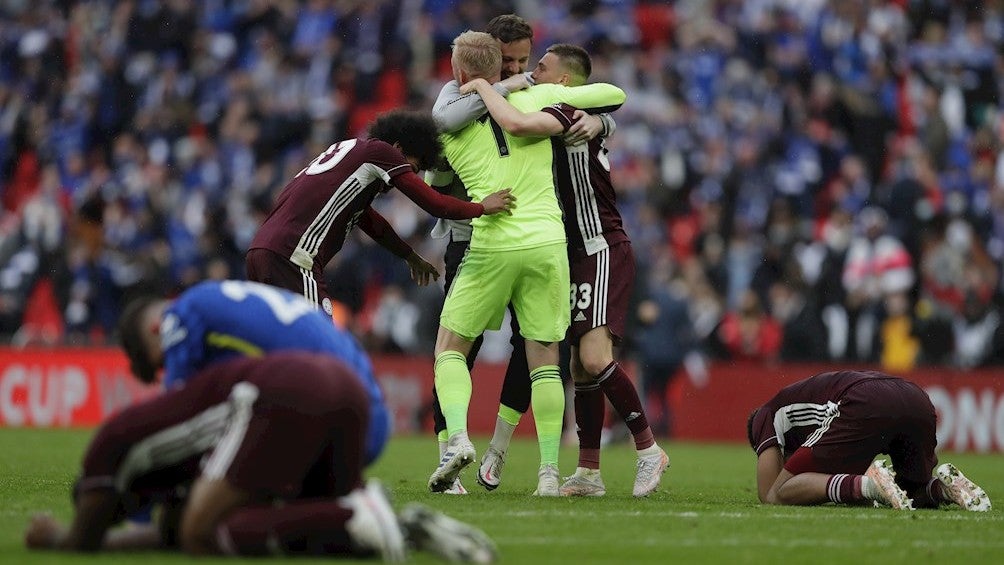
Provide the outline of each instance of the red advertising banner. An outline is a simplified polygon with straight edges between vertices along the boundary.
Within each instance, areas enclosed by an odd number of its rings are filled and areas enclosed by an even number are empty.
[[[840,367],[818,364],[790,364],[771,366],[756,364],[738,364],[718,363],[711,366],[709,383],[704,388],[696,388],[685,378],[681,378],[673,399],[673,423],[679,439],[707,441],[745,441],[746,420],[751,410],[765,402],[783,386],[821,372],[868,367]],[[920,368],[901,375],[923,387],[930,397],[938,413],[937,435],[940,449],[952,451],[1004,452],[1004,371],[997,369],[962,371],[945,368]]]
[[[376,356],[372,358],[375,373],[394,416],[395,432],[400,433],[431,433],[433,428],[432,411],[432,391],[434,384],[433,359],[423,357],[391,356]],[[499,394],[506,367],[500,364],[477,364],[473,374],[473,392],[468,414],[469,429],[476,434],[490,434],[494,428],[498,411]],[[518,434],[533,435],[534,429],[531,415],[527,415],[517,430]]]
[[[130,376],[126,357],[116,349],[65,349],[0,349],[0,427],[59,427],[96,425],[118,410],[156,392],[156,387],[146,387]]]
[[[129,373],[127,360],[122,352],[113,348],[90,349],[78,348],[40,349],[20,349],[0,348],[0,427],[83,427],[96,425],[118,410],[157,392],[157,387],[140,385]],[[378,356],[373,358],[374,368],[395,418],[395,430],[400,433],[410,433],[431,428],[431,404],[433,381],[432,360],[422,357]],[[498,396],[504,366],[486,365],[478,368],[477,396],[472,400],[470,423],[474,430],[490,430],[494,427]],[[532,425],[525,433],[532,433]]]
[[[121,408],[156,393],[156,387],[144,387],[129,375],[125,356],[117,349],[54,349],[20,350],[0,348],[0,427],[51,427],[94,426]],[[773,366],[719,363],[711,366],[708,384],[698,389],[684,377],[677,378],[670,393],[675,439],[693,441],[745,442],[745,424],[748,413],[785,385],[819,372],[837,369],[831,365],[807,364]],[[1004,370],[956,371],[948,369],[924,368],[902,375],[925,388],[938,412],[938,441],[943,450],[1004,453]],[[423,357],[375,356],[372,363],[394,416],[395,433],[430,433],[432,428],[431,405],[433,380],[432,359]],[[505,365],[479,364],[474,368],[474,389],[469,414],[469,427],[474,434],[490,434],[494,428]],[[531,415],[526,416],[516,433],[531,437],[534,429]]]

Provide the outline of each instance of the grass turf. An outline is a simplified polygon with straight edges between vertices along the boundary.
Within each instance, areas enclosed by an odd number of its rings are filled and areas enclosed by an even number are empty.
[[[381,478],[392,490],[396,507],[417,500],[484,528],[497,542],[503,563],[691,563],[962,563],[1004,563],[1004,464],[1004,455],[941,454],[984,487],[998,507],[985,515],[950,509],[903,512],[867,507],[769,507],[756,504],[752,477],[754,458],[748,447],[733,445],[664,444],[673,461],[659,492],[641,501],[630,496],[635,459],[631,445],[623,444],[604,449],[602,466],[608,495],[597,499],[539,499],[528,496],[536,486],[536,446],[532,441],[517,440],[510,451],[501,488],[488,494],[475,483],[473,467],[462,476],[471,494],[465,497],[429,494],[425,483],[436,462],[436,447],[432,437],[396,437],[369,476]],[[94,557],[24,551],[21,537],[30,514],[47,508],[64,520],[70,517],[69,490],[91,431],[0,429],[0,563],[94,563]],[[141,556],[145,564],[191,562],[181,555],[162,553]],[[575,448],[563,447],[561,454],[562,475],[571,474],[575,465]],[[101,564],[136,563],[138,555],[100,555]],[[413,563],[435,563],[435,558],[416,553]],[[486,448],[486,439],[474,441],[480,452]],[[207,558],[199,563],[224,562]]]

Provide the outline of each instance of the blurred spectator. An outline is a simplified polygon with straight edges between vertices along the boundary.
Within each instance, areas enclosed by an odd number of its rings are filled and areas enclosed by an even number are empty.
[[[205,277],[242,276],[241,256],[285,179],[334,140],[356,136],[375,113],[397,106],[428,107],[449,73],[450,42],[461,30],[481,29],[492,16],[516,11],[532,22],[540,49],[559,40],[585,45],[593,57],[593,79],[617,83],[628,93],[628,102],[616,112],[617,130],[607,141],[627,231],[636,245],[639,272],[646,272],[668,254],[682,270],[698,337],[709,336],[724,315],[738,312],[744,291],[752,287],[771,310],[774,287],[793,284],[795,303],[804,288],[807,309],[816,303],[827,329],[826,358],[877,360],[892,350],[882,337],[889,307],[901,298],[860,282],[842,285],[851,221],[876,206],[888,213],[886,236],[896,239],[910,261],[899,272],[912,334],[922,342],[915,363],[973,364],[978,348],[955,341],[1003,303],[1000,266],[1004,260],[1004,150],[1000,69],[1004,68],[1004,13],[999,2],[905,2],[898,0],[775,2],[623,0],[606,2],[501,0],[340,2],[333,0],[0,2],[0,332],[8,339],[23,324],[27,298],[48,278],[67,339],[101,341],[123,293],[141,284],[175,292]],[[369,334],[379,302],[400,279],[392,258],[353,234],[343,261],[331,265],[327,274],[354,331]],[[947,242],[941,218],[968,222],[973,248],[974,273],[947,282]],[[412,233],[416,244],[428,233],[429,219],[412,205],[389,201],[396,228]],[[86,252],[75,213],[98,196],[105,205],[101,227],[90,226],[91,245]],[[29,223],[60,239],[49,255],[24,238]],[[947,288],[954,297],[947,311],[938,304]],[[402,300],[412,304],[424,298],[406,289]]]
[[[999,322],[994,291],[1000,276],[1000,269],[989,256],[982,243],[976,238],[971,224],[963,218],[939,216],[932,225],[931,237],[924,250],[921,261],[921,302],[924,354],[928,361],[940,363],[953,363],[962,367],[978,366],[997,358],[1000,345],[995,345]]]
[[[910,309],[910,302],[905,292],[893,292],[884,297],[884,318],[881,322],[878,341],[879,345],[878,359],[883,369],[891,371],[908,371],[914,367],[920,350],[920,342],[917,338]]]
[[[875,343],[878,338],[878,327],[884,314],[884,302],[887,297],[897,293],[906,293],[912,288],[915,278],[912,268],[912,259],[901,242],[895,237],[887,233],[888,215],[879,207],[868,207],[858,215],[859,234],[852,239],[843,268],[842,281],[846,293],[845,306],[848,319],[849,336],[847,358],[865,361],[874,360],[877,353]]]
[[[402,288],[395,285],[385,287],[374,312],[371,333],[374,341],[367,344],[367,349],[386,352],[413,352],[418,348],[419,340],[416,330],[420,315],[418,307],[413,303],[408,301]]]
[[[1004,360],[1004,325],[1001,320],[1000,305],[987,303],[970,294],[964,301],[962,311],[953,318],[952,327],[955,346],[953,361],[956,366],[965,369],[993,365],[1000,365]]]
[[[712,336],[713,350],[720,358],[737,361],[752,361],[765,362],[777,360],[781,349],[783,334],[782,325],[765,310],[757,294],[751,290],[747,290],[741,296],[737,310],[726,313],[717,329]]]
[[[647,413],[654,433],[658,436],[667,437],[672,435],[672,417],[668,394],[672,381],[679,376],[688,358],[700,354],[688,307],[688,292],[682,279],[671,280],[671,267],[663,261],[653,272],[647,284],[647,298],[638,304],[636,313],[637,321],[633,338],[636,344],[636,356]],[[701,367],[691,362],[690,366],[697,374],[691,376],[699,382],[707,377],[699,372]]]
[[[807,293],[803,284],[797,281],[779,280],[770,287],[770,313],[781,325],[782,338],[778,356],[781,361],[813,361],[827,358],[827,348],[828,340],[827,329],[822,320],[815,298]]]
[[[96,195],[83,203],[71,220],[71,229],[74,243],[68,251],[68,275],[65,304],[63,313],[66,325],[67,339],[72,343],[79,344],[100,343],[111,331],[117,321],[117,299],[112,273],[111,256],[104,239],[104,220],[107,204],[100,195]]]
[[[840,359],[847,349],[849,333],[847,312],[845,306],[846,292],[841,280],[848,249],[853,235],[853,224],[852,217],[848,210],[835,206],[821,225],[816,241],[802,249],[798,256],[804,278],[811,287],[811,294],[818,302],[821,317],[826,328],[827,342],[827,354],[824,358]]]

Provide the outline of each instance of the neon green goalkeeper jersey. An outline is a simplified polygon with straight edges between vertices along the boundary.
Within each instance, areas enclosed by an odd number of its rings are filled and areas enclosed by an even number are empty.
[[[519,137],[508,134],[487,113],[457,132],[441,134],[446,156],[466,187],[473,201],[480,201],[496,190],[511,188],[516,200],[511,216],[504,213],[474,218],[471,248],[505,250],[528,248],[565,241],[561,210],[556,196],[552,173],[552,151],[549,137]],[[598,83],[574,87],[567,87],[555,84],[542,84],[510,94],[508,101],[522,112],[534,112],[551,105],[562,103],[585,109],[611,108],[621,105],[626,97],[622,90],[612,85]]]

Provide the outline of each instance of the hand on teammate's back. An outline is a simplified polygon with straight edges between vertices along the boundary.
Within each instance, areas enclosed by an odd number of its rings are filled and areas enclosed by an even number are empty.
[[[430,282],[438,280],[440,274],[436,267],[429,263],[422,257],[413,251],[406,259],[406,261],[409,267],[412,280],[420,286],[427,286]]]
[[[515,207],[515,196],[511,194],[511,189],[505,189],[494,192],[484,199],[479,203],[484,207],[484,215],[492,215],[500,212],[504,212],[511,215],[511,209]]]
[[[576,110],[571,117],[575,120],[563,137],[564,143],[569,146],[587,142],[595,138],[603,132],[603,124],[602,119],[598,116],[591,115],[582,110]]]

